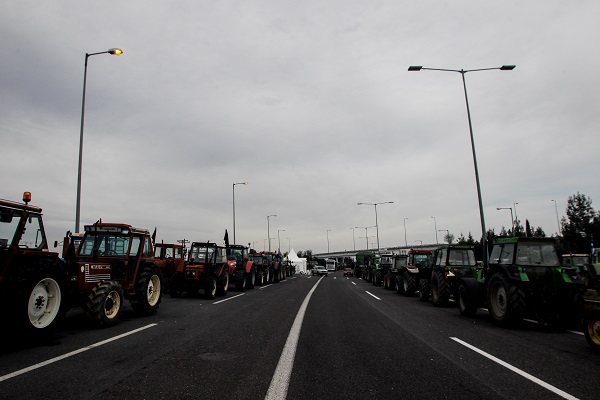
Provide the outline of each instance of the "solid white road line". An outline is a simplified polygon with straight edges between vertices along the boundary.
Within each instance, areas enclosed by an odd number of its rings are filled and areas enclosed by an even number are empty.
[[[231,300],[237,297],[242,296],[246,293],[242,293],[226,298],[226,299],[211,303],[214,304],[218,304],[226,301]]]
[[[273,376],[267,393],[265,399],[272,400],[281,400],[286,398],[291,374],[300,333],[305,313],[310,299],[316,288],[323,278],[322,276],[314,285],[305,298],[296,316],[285,344],[277,366]]]
[[[272,284],[269,284],[267,285],[262,286],[258,289],[262,289],[261,290],[270,286],[272,286]]]
[[[485,352],[455,337],[449,337],[451,339],[476,352],[493,361],[518,374],[545,388],[566,399],[571,399],[575,400],[577,398],[535,377]]]
[[[354,285],[356,285],[356,283],[354,282],[350,282]]]
[[[11,373],[0,377],[0,382],[10,379],[17,376],[34,370],[62,360],[86,351],[133,334],[157,325],[158,324],[154,323],[148,325],[105,340],[85,347],[48,360],[42,362]]]
[[[382,300],[380,298],[374,295],[368,291],[366,291],[366,293],[378,300]]]

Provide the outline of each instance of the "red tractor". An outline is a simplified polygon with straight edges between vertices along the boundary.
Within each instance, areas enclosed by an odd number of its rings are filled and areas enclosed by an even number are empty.
[[[161,243],[157,243],[154,247],[154,253],[155,263],[161,270],[163,277],[163,291],[165,294],[170,293],[171,281],[177,272],[183,272],[185,265],[185,249],[183,245],[179,244]]]
[[[243,291],[247,289],[253,289],[256,282],[256,268],[253,261],[249,259],[249,248],[242,245],[229,245],[227,248],[228,260],[235,262],[229,264],[230,283],[233,280],[237,291]]]
[[[42,209],[28,204],[31,199],[31,192],[24,192],[22,203],[0,199],[0,310],[3,320],[2,334],[11,332],[26,338],[36,339],[49,336],[67,310],[65,298],[67,287],[67,278],[64,265],[57,253],[48,251],[48,246],[42,219]]]
[[[235,268],[235,260],[228,260],[225,247],[209,242],[193,242],[188,253],[188,259],[186,264],[182,273],[177,272],[172,281],[171,296],[176,298],[182,291],[191,294],[197,294],[202,290],[207,299],[213,299],[218,295],[223,296],[227,294],[230,278],[229,273],[230,267]]]
[[[129,300],[134,311],[144,315],[149,315],[155,313],[161,301],[162,291],[162,274],[153,256],[151,236],[147,230],[135,228],[128,224],[98,222],[84,227],[85,233],[73,258],[69,259],[69,273],[71,285],[71,299],[74,306],[80,305],[89,316],[100,326],[108,326],[117,322],[125,299]]]

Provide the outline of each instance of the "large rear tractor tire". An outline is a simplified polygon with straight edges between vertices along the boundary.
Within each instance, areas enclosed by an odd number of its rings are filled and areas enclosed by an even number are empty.
[[[432,275],[431,284],[432,303],[436,306],[444,306],[448,304],[450,295],[450,287],[449,283],[441,271],[434,271]]]
[[[397,276],[396,277],[396,293],[399,294],[404,294],[404,280],[403,273],[399,272]]]
[[[162,297],[162,275],[160,269],[154,266],[146,266],[138,276],[134,285],[135,299],[132,303],[132,306],[135,311],[143,315],[153,315],[159,307]]]
[[[584,334],[587,341],[590,346],[594,352],[600,353],[600,312],[592,312],[584,317]]]
[[[229,285],[229,272],[225,269],[224,269],[221,275],[217,279],[217,295],[220,296],[224,296],[227,294]]]
[[[525,308],[525,294],[521,288],[511,283],[500,273],[496,273],[491,278],[488,287],[488,298],[489,312],[494,322],[501,326],[507,327],[516,325],[522,320]]]
[[[98,326],[105,327],[111,326],[117,323],[122,310],[124,300],[123,291],[119,283],[112,281],[103,281],[94,287],[92,291],[89,295],[86,303],[84,309],[88,315]]]
[[[241,292],[245,291],[246,290],[247,282],[246,274],[244,270],[237,270],[235,279],[236,291]]]
[[[207,280],[205,288],[205,298],[210,300],[215,298],[217,294],[217,278],[213,275],[212,275],[207,278]]]
[[[477,305],[475,299],[475,293],[471,293],[469,289],[465,284],[461,282],[458,288],[458,296],[459,310],[462,315],[468,317],[472,317],[476,315],[477,309]]]
[[[256,272],[254,268],[252,268],[250,272],[251,273],[246,274],[246,280],[247,278],[246,287],[248,289],[252,289],[255,287],[256,283]]]
[[[40,274],[36,277],[28,280],[24,282],[19,301],[23,304],[27,304],[27,314],[17,315],[17,318],[22,322],[21,327],[25,334],[43,337],[50,337],[54,332],[55,328],[66,313],[65,299],[63,297],[63,287],[60,283],[60,277],[48,271]],[[25,310],[25,307],[19,307],[18,310]]]
[[[427,302],[429,299],[431,291],[431,287],[429,281],[426,279],[420,279],[419,284],[419,300],[422,302]]]
[[[405,296],[413,296],[415,293],[417,288],[417,284],[416,279],[414,274],[406,270],[405,270],[403,274],[403,292]]]

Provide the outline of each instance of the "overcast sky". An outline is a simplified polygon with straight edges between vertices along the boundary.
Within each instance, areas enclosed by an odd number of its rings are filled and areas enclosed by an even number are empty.
[[[274,249],[279,235],[282,249],[328,251],[345,250],[366,248],[365,230],[351,228],[375,225],[374,206],[357,206],[357,202],[395,202],[377,207],[381,247],[404,245],[406,232],[407,245],[436,243],[436,228],[480,238],[481,229],[464,92],[460,73],[435,71],[407,72],[409,65],[449,69],[473,69],[517,65],[513,71],[496,70],[467,73],[466,78],[487,228],[510,227],[510,211],[495,208],[516,206],[517,217],[551,234],[558,231],[554,200],[562,217],[569,196],[579,192],[600,203],[599,148],[600,1],[539,0],[492,2],[475,0],[367,1],[343,0],[321,1],[39,1],[19,0],[0,3],[0,72],[1,198],[20,200],[23,191],[32,191],[32,204],[42,207],[50,241],[60,240],[67,230],[74,231],[79,137],[85,54],[121,47],[123,56],[104,54],[89,57],[85,117],[81,213],[81,226],[97,221],[126,223],[158,232],[157,240],[222,241],[225,229],[233,236],[232,184],[247,181],[235,189],[237,243],[251,243],[261,251],[267,239],[267,214]],[[368,229],[370,247],[375,244],[375,229]]]

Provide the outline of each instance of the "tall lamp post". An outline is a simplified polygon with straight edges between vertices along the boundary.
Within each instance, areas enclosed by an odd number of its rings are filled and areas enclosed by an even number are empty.
[[[559,220],[559,216],[558,213],[556,200],[551,200],[551,202],[554,202],[556,215],[557,224],[558,232],[557,230],[557,235],[560,236],[561,232]]]
[[[326,231],[327,237],[327,250],[328,254],[330,252],[329,243],[329,238],[328,233],[332,230],[328,230]]]
[[[93,53],[86,53],[85,57],[83,90],[82,101],[81,121],[80,126],[80,140],[79,147],[78,170],[77,190],[76,209],[75,229],[75,233],[79,233],[80,219],[81,188],[82,163],[83,143],[84,120],[85,112],[86,85],[87,79],[87,72],[88,58],[95,55],[104,54],[121,55],[123,51],[117,48],[113,48],[106,51]]]
[[[394,202],[392,201],[387,201],[389,202],[369,203],[365,203],[361,202],[356,204],[359,205],[370,205],[374,206],[375,212],[376,223],[375,228],[376,226],[377,246],[377,250],[379,253],[380,246],[378,230],[378,226],[377,209],[377,205],[386,204],[391,204]]]
[[[368,227],[356,227],[354,228],[361,229],[365,229],[365,236],[367,243],[367,251],[368,249],[368,229],[371,228],[376,227],[374,226],[370,226]],[[362,238],[364,237],[359,237],[359,239]]]
[[[439,244],[438,237],[438,232],[437,227],[436,218],[435,216],[431,216],[431,217],[434,221],[434,225],[436,238],[436,244]]]
[[[353,233],[353,247],[354,251],[356,251],[355,236],[354,227],[349,228],[352,229]]]
[[[238,185],[243,185],[247,186],[248,184],[248,182],[242,182],[240,183],[233,183],[232,189],[233,191],[233,240],[233,244],[236,244],[236,233],[235,214],[235,186]]]
[[[486,239],[486,232],[484,214],[482,200],[481,190],[478,171],[475,146],[471,119],[467,93],[465,75],[467,72],[471,72],[491,70],[513,70],[516,65],[504,65],[500,67],[485,68],[465,70],[429,68],[427,68],[420,66],[410,66],[407,71],[412,71],[431,70],[436,71],[457,72],[461,74],[462,78],[466,104],[469,127],[471,143],[473,158],[476,182],[482,231],[482,239],[483,259],[484,265],[488,265],[488,255]]]
[[[510,210],[511,216],[511,228],[513,232],[512,231],[514,237],[515,234],[514,229],[514,222],[513,215],[513,211],[511,207],[498,207],[495,209],[500,210]]]
[[[286,231],[284,230],[279,230],[277,231],[278,243],[278,253],[281,253],[280,246],[281,246],[280,241],[280,232],[282,231]]]
[[[409,218],[405,217],[403,222],[404,226],[405,245],[406,248],[407,246],[407,241],[406,224],[406,220]]]
[[[267,216],[268,226],[268,251],[271,252],[271,245],[270,228],[270,217],[277,217],[277,215],[269,215]]]

